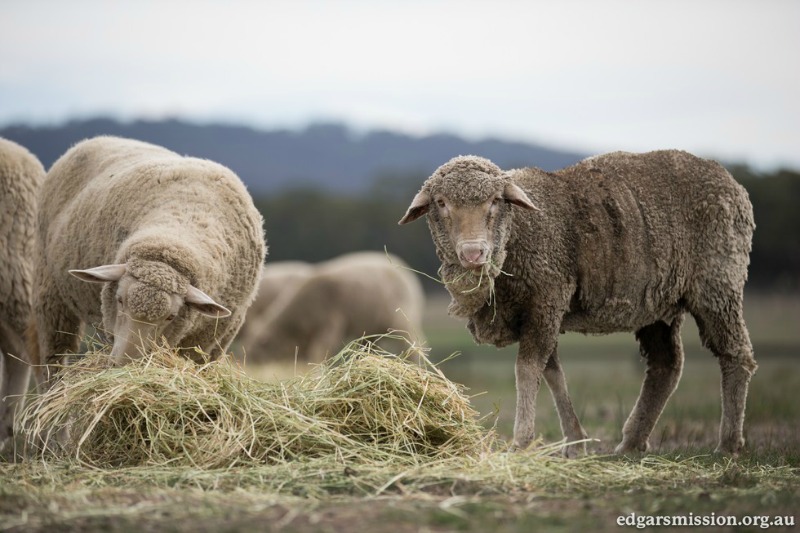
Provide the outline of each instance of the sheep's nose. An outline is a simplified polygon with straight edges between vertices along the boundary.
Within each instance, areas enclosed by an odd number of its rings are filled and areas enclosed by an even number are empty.
[[[483,254],[483,249],[477,248],[472,248],[463,250],[462,253],[464,259],[471,263],[477,263]]]
[[[459,252],[460,260],[463,266],[475,268],[481,266],[486,263],[488,254],[488,244],[484,241],[469,241],[461,243]]]

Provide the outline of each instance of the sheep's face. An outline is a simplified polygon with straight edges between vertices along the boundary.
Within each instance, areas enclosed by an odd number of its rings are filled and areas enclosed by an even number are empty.
[[[454,256],[463,267],[472,270],[481,269],[492,258],[493,244],[500,239],[495,237],[502,232],[507,218],[502,194],[497,193],[475,205],[459,205],[444,194],[436,194],[432,196],[432,213],[429,211],[429,218],[447,237],[446,243],[439,243],[450,247]]]
[[[105,327],[114,334],[114,344],[111,356],[118,361],[124,358],[134,359],[138,357],[144,349],[151,347],[152,343],[164,337],[170,339],[170,327],[177,317],[183,305],[182,298],[178,295],[139,281],[131,275],[124,275],[118,282],[114,297],[116,313],[104,313]]]
[[[108,299],[104,293],[103,314],[104,326],[109,333],[113,333],[114,342],[111,355],[115,361],[122,362],[126,359],[137,359],[163,337],[172,346],[180,340],[188,327],[187,314],[189,309],[195,309],[204,315],[219,318],[229,316],[230,311],[215,302],[207,295],[187,282],[159,283],[159,279],[143,275],[144,281],[130,272],[127,264],[117,264],[98,267],[86,270],[71,270],[70,273],[82,280],[95,283],[108,283]]]
[[[405,224],[427,214],[431,232],[441,259],[447,263],[458,264],[468,270],[479,270],[489,264],[499,268],[505,255],[504,247],[508,238],[512,205],[531,210],[536,208],[525,193],[493,164],[487,160],[469,156],[452,160],[438,169],[426,182],[422,189],[414,198],[400,224]]]

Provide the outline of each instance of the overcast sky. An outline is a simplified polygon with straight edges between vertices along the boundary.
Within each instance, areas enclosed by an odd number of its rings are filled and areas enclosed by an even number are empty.
[[[0,125],[16,122],[50,123],[100,114],[131,118],[180,117],[196,121],[239,122],[259,127],[300,127],[314,121],[342,121],[360,128],[386,128],[418,133],[446,131],[474,138],[493,136],[594,153],[619,149],[638,151],[661,148],[683,148],[702,155],[742,161],[769,168],[782,164],[800,168],[800,7],[796,0],[642,1],[333,1],[69,0],[0,0]]]

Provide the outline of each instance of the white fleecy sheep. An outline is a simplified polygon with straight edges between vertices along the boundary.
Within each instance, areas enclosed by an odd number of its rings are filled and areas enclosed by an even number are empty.
[[[502,346],[519,342],[516,366],[517,399],[514,436],[516,447],[525,448],[534,440],[535,401],[542,375],[553,395],[566,440],[579,441],[586,435],[574,412],[557,352],[558,334],[567,331],[597,334],[634,331],[648,366],[640,395],[625,425],[617,453],[648,451],[648,439],[666,403],[679,381],[684,361],[679,329],[686,311],[696,319],[703,343],[717,356],[722,376],[722,412],[718,450],[736,455],[744,445],[743,424],[748,384],[757,367],[743,316],[743,295],[754,227],[752,208],[746,192],[721,165],[675,150],[635,154],[619,152],[595,157],[551,174],[533,167],[505,172],[484,157],[458,156],[440,167],[425,182],[399,223],[408,223],[426,214],[451,300],[450,314],[468,319],[468,327],[477,342]],[[582,446],[566,446],[565,455],[576,455]]]
[[[0,450],[12,435],[15,413],[21,409],[23,399],[28,387],[31,363],[26,347],[25,333],[31,315],[33,270],[32,260],[36,213],[36,197],[46,172],[38,159],[25,148],[11,141],[0,138]]]
[[[35,320],[40,358],[50,363],[76,350],[83,323],[98,323],[113,340],[112,357],[119,362],[140,356],[155,341],[165,339],[170,346],[183,349],[184,355],[197,360],[196,346],[215,359],[224,353],[235,336],[254,297],[266,249],[262,218],[241,180],[226,167],[210,161],[182,156],[161,147],[139,141],[113,137],[98,137],[78,143],[55,163],[46,176],[40,199],[34,292]]]
[[[242,346],[248,362],[292,361],[296,356],[299,361],[317,363],[336,353],[348,342],[366,335],[380,335],[393,332],[419,345],[425,343],[421,326],[424,304],[424,295],[420,282],[400,258],[380,252],[355,252],[312,266],[313,270],[304,280],[282,291],[261,315],[249,315],[251,337],[242,339]],[[406,347],[405,341],[388,337],[380,344],[387,349]]]
[[[236,339],[239,345],[246,347],[254,346],[255,340],[259,332],[259,328],[269,307],[275,303],[281,293],[294,290],[298,285],[310,277],[314,271],[314,265],[301,261],[279,261],[265,264],[262,269],[261,277],[255,299],[248,309],[245,321],[238,334]]]

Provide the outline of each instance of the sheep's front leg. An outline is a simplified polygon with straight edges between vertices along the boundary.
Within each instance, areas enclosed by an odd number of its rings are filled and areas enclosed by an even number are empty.
[[[231,344],[244,323],[245,317],[244,313],[238,313],[229,318],[223,333],[217,337],[207,345],[202,347],[205,353],[209,355],[212,361],[216,361],[225,355],[228,351]]]
[[[521,339],[515,367],[517,404],[516,408],[514,430],[514,444],[516,449],[526,449],[535,438],[535,404],[542,376],[549,357],[555,347],[556,340],[555,335],[550,338],[543,339],[537,336],[526,336]]]
[[[32,370],[39,393],[47,391],[55,382],[57,370],[63,365],[67,363],[68,354],[75,354],[79,346],[79,340],[82,334],[83,324],[66,303],[61,300],[58,290],[52,280],[46,279],[38,279],[38,290],[34,292],[34,314],[36,341],[30,340],[39,344],[35,347],[31,346],[31,357],[39,364]]]
[[[565,375],[558,359],[557,350],[554,350],[548,360],[544,370],[544,377],[551,391],[560,421],[562,433],[569,442],[584,440],[588,436],[579,421],[568,393]],[[564,457],[573,458],[586,451],[585,441],[578,444],[572,444],[564,447],[563,452]]]

